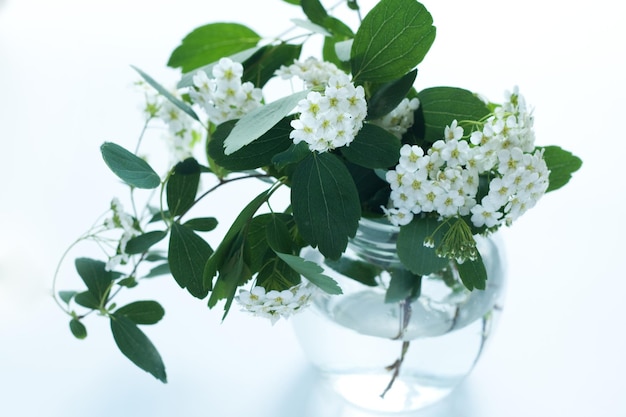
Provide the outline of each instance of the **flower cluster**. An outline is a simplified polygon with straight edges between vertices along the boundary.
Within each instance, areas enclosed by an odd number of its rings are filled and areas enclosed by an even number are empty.
[[[162,136],[167,148],[167,153],[170,157],[170,162],[174,164],[192,156],[194,145],[200,142],[202,138],[202,125],[183,112],[180,108],[165,98],[152,87],[143,81],[138,81],[136,85],[144,95],[145,100],[143,104],[142,110],[147,120],[158,119],[165,125],[166,133]],[[174,90],[170,92],[175,97],[180,98],[178,92]]]
[[[243,66],[239,63],[233,61],[229,58],[222,58],[212,69],[213,78],[209,78],[205,71],[198,71],[193,78],[194,89],[190,90],[189,95],[193,102],[199,104],[206,112],[211,122],[219,124],[229,120],[238,119],[260,105],[263,93],[250,82],[242,82]]]
[[[548,186],[548,170],[541,150],[534,151],[534,133],[532,129],[532,116],[527,110],[522,96],[515,90],[506,103],[496,108],[484,122],[477,123],[478,128],[466,138],[463,128],[455,121],[444,130],[444,139],[436,141],[427,151],[416,145],[404,145],[401,149],[399,163],[395,169],[387,172],[386,178],[391,186],[390,208],[383,208],[391,222],[397,225],[408,224],[416,214],[423,212],[436,212],[443,218],[469,215],[474,226],[491,228],[511,223],[527,210],[532,207],[545,192]],[[488,189],[479,191],[481,177],[489,180]]]
[[[305,82],[305,88],[313,88],[327,85],[331,76],[335,76],[344,74],[336,65],[330,62],[322,61],[314,57],[310,57],[303,61],[295,60],[294,63],[288,66],[283,65],[275,74],[283,79],[291,79],[295,77],[299,78]]]
[[[297,110],[300,115],[298,119],[292,121],[291,126],[295,129],[290,133],[290,137],[296,145],[303,141],[307,143],[311,151],[324,152],[343,146],[347,146],[351,143],[362,126],[367,112],[367,107],[363,88],[359,86],[355,87],[351,82],[347,74],[338,74],[330,77],[323,94],[316,91],[310,92],[307,97],[298,103]]]
[[[125,212],[122,205],[118,199],[114,197],[110,204],[111,216],[104,220],[104,227],[109,230],[118,229],[122,229],[123,232],[116,250],[116,255],[110,256],[105,268],[108,271],[115,269],[118,265],[127,263],[129,259],[129,256],[126,252],[126,245],[130,239],[139,235],[141,231],[137,229],[134,219],[129,213]]]
[[[242,310],[250,312],[257,316],[269,318],[274,325],[281,317],[286,318],[298,312],[302,311],[309,303],[313,292],[310,286],[306,284],[300,284],[283,291],[270,290],[266,292],[265,288],[261,286],[255,286],[250,291],[241,289],[236,299],[242,306]]]
[[[418,98],[411,98],[413,99],[404,98],[395,109],[379,119],[373,121],[372,123],[377,125],[385,129],[400,139],[414,123],[414,112],[418,109],[420,104]]]

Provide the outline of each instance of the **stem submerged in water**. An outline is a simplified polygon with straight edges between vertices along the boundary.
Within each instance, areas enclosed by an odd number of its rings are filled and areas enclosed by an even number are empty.
[[[384,368],[388,371],[393,371],[392,377],[389,383],[379,397],[384,398],[387,393],[392,387],[398,377],[407,351],[410,345],[410,341],[403,340],[399,358],[392,364]],[[412,311],[411,304],[413,297],[408,297],[408,298],[400,302],[400,329],[398,334],[393,340],[399,340],[403,338],[408,327],[410,320]]]

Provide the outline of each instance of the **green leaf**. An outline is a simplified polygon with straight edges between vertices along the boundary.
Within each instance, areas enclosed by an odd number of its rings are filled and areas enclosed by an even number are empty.
[[[274,156],[286,151],[293,143],[289,136],[292,129],[290,125],[291,118],[283,118],[274,126],[251,143],[228,155],[226,154],[224,149],[225,141],[232,131],[235,125],[236,121],[231,121],[220,124],[215,131],[208,146],[209,155],[219,165],[227,169],[234,171],[250,170],[270,165]]]
[[[130,276],[125,278],[118,281],[117,285],[128,288],[132,288],[137,287],[138,283],[134,276]]]
[[[349,146],[341,148],[341,154],[349,161],[355,164],[371,169],[382,168],[386,169],[397,164],[400,156],[400,152],[401,144],[400,139],[383,128],[373,124],[365,123],[358,133],[354,140]]]
[[[423,5],[414,0],[381,0],[365,17],[355,36],[351,54],[351,64],[353,77],[356,82],[386,82],[398,79],[417,66],[424,58],[435,38],[435,28],[432,24],[432,17]]]
[[[167,231],[151,231],[132,238],[126,243],[125,252],[129,254],[137,254],[145,252],[151,247],[163,239],[167,235]]]
[[[96,310],[100,309],[100,298],[98,298],[88,291],[87,291],[76,294],[74,298],[75,303],[83,307]]]
[[[308,144],[304,142],[301,142],[297,144],[292,143],[288,149],[280,153],[275,154],[272,158],[271,162],[279,169],[282,169],[288,165],[298,163],[310,154],[310,151],[308,147]]]
[[[339,258],[347,246],[348,238],[355,236],[361,211],[358,192],[350,174],[346,167],[336,156],[329,153],[316,154],[312,153],[298,164],[293,174],[292,181],[291,201],[293,208],[293,215],[301,235],[305,241],[314,247],[319,247],[320,252],[325,256],[332,259]]]
[[[417,73],[417,69],[411,71],[399,79],[384,84],[377,89],[368,101],[366,120],[374,120],[384,116],[396,108],[407,95],[411,89],[415,80]]]
[[[418,97],[420,101],[420,106],[416,113],[416,127],[419,126],[418,136],[428,142],[432,143],[439,139],[443,139],[445,127],[451,124],[453,120],[457,120],[459,126],[463,127],[468,134],[472,125],[463,121],[476,121],[481,119],[489,114],[489,110],[487,106],[476,94],[464,89],[452,87],[433,87],[419,92]]]
[[[117,309],[114,314],[118,316],[123,316],[129,319],[136,324],[154,324],[161,320],[165,313],[164,309],[158,302],[150,300],[140,301],[133,302]]]
[[[582,165],[582,160],[570,152],[557,146],[547,146],[542,148],[544,151],[543,157],[550,171],[549,178],[549,185],[546,192],[557,190],[567,184],[571,178],[573,173],[580,169]]]
[[[169,211],[172,216],[182,215],[193,206],[197,192],[200,179],[201,171],[200,166],[194,158],[189,158],[177,163],[167,181],[166,190],[167,196],[167,200]]]
[[[244,62],[244,72],[242,78],[242,82],[250,81],[257,87],[261,88],[275,75],[275,71],[279,69],[282,65],[289,65],[300,56],[302,45],[297,45],[284,43],[280,43],[275,45],[267,45],[261,48]]]
[[[134,70],[138,72],[143,79],[156,90],[160,94],[169,101],[185,113],[199,122],[199,118],[192,108],[188,104],[176,97],[167,89],[154,80],[154,79],[144,72],[137,67],[131,66]]]
[[[163,275],[171,274],[170,268],[168,263],[164,263],[159,265],[158,265],[151,269],[148,274],[143,277],[145,278],[151,278]]]
[[[447,266],[450,261],[446,258],[439,257],[435,252],[434,248],[424,246],[424,240],[432,235],[441,224],[435,217],[425,217],[423,218],[417,218],[407,225],[401,227],[397,241],[397,248],[398,256],[404,266],[416,275],[427,275],[439,271]],[[439,242],[445,231],[445,227],[440,227],[435,235],[435,242]]]
[[[141,369],[149,373],[162,382],[167,382],[165,367],[160,355],[152,343],[148,338],[137,326],[132,320],[122,315],[118,315],[114,313],[110,317],[110,326],[115,342],[122,353],[137,366]]]
[[[327,293],[333,295],[342,294],[341,289],[334,279],[323,274],[323,268],[313,262],[305,260],[298,256],[282,253],[277,253],[278,256],[294,270],[303,276],[312,283]]]
[[[274,252],[292,253],[293,248],[292,240],[286,223],[282,219],[280,215],[271,214],[266,225],[266,239],[269,246]]]
[[[217,219],[213,217],[205,217],[201,218],[196,218],[186,221],[183,225],[188,228],[197,231],[207,232],[213,230],[217,227],[218,223]]]
[[[467,289],[471,291],[475,289],[483,290],[486,288],[487,274],[482,258],[478,252],[476,260],[467,260],[462,263],[456,263],[461,280]]]
[[[300,4],[304,13],[310,21],[321,26],[324,26],[324,22],[328,15],[325,9],[319,0],[300,0]]]
[[[74,336],[78,339],[85,339],[87,336],[87,332],[86,328],[82,322],[75,318],[74,318],[70,320],[69,325],[71,331]]]
[[[215,306],[219,300],[226,299],[224,310],[223,320],[227,316],[237,289],[239,285],[242,285],[253,276],[244,258],[246,248],[242,241],[243,238],[240,234],[233,244],[234,251],[227,257],[225,262],[220,267],[219,271],[220,273],[212,292],[207,305],[211,308]]]
[[[257,275],[256,280],[256,285],[264,287],[268,291],[272,290],[283,291],[301,283],[300,274],[293,269],[285,262],[281,259],[276,257],[265,263]]]
[[[186,73],[220,59],[244,50],[255,47],[261,38],[256,32],[241,24],[220,22],[208,24],[195,29],[184,38],[181,43],[172,53],[168,61],[167,65],[173,68],[181,68],[182,72]]]
[[[208,288],[204,286],[203,273],[205,265],[213,252],[210,246],[206,241],[189,229],[177,223],[172,224],[169,246],[168,260],[172,275],[181,288],[186,288],[192,296],[202,299],[208,295]]]
[[[275,254],[270,247],[268,240],[268,224],[278,218],[280,222],[285,225],[289,229],[294,227],[293,217],[289,214],[285,213],[266,213],[254,217],[249,223],[246,241],[250,256],[249,264],[250,270],[254,273],[259,271],[264,264],[268,262],[271,258],[275,258]],[[286,251],[290,252],[292,248]]]
[[[357,260],[350,259],[342,256],[340,259],[336,260],[325,259],[324,263],[335,271],[358,282],[368,286],[379,286],[376,277],[381,274],[382,269],[373,264]]]
[[[362,209],[364,214],[368,213],[382,215],[382,211],[380,207],[388,204],[390,192],[389,184],[378,176],[375,170],[365,168],[359,165],[345,163],[357,188]]]
[[[282,98],[264,106],[261,106],[253,110],[237,121],[234,127],[224,142],[225,154],[230,155],[259,138],[278,123],[296,107],[298,102],[307,96],[308,91],[302,91]]]
[[[271,188],[262,192],[257,196],[242,210],[225,235],[218,247],[206,263],[204,270],[204,283],[205,287],[209,288],[212,279],[216,274],[219,269],[224,263],[227,256],[231,250],[232,244],[239,235],[242,229],[248,225],[256,212],[269,198],[275,188]]]
[[[68,305],[77,293],[77,291],[59,291],[58,294],[59,298],[64,302]]]
[[[420,294],[422,277],[420,275],[416,275],[405,269],[400,269],[396,268],[391,271],[391,279],[385,295],[385,303],[394,303],[406,300],[414,300],[418,298]]]
[[[117,276],[111,271],[106,271],[104,262],[87,258],[77,258],[75,261],[75,266],[79,275],[87,287],[88,291],[93,295],[94,299],[98,300],[98,304],[107,297],[113,280]]]
[[[108,167],[122,180],[129,185],[137,188],[148,189],[154,189],[160,185],[160,178],[147,162],[120,146],[111,142],[105,142],[101,147],[101,153],[104,160]]]

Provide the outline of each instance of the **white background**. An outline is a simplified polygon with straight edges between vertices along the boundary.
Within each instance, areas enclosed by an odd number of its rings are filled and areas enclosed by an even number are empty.
[[[129,65],[136,65],[166,84],[176,81],[176,72],[165,68],[168,56],[183,36],[197,26],[214,21],[244,22],[263,36],[274,36],[290,25],[287,18],[302,17],[300,9],[277,0],[242,1],[0,0],[0,416],[22,417],[133,416],[363,416],[323,390],[302,355],[288,323],[274,325],[234,312],[222,324],[220,309],[208,310],[203,302],[190,298],[169,278],[154,281],[139,297],[156,297],[167,309],[162,323],[147,331],[166,361],[169,383],[165,386],[132,365],[116,350],[104,319],[94,316],[87,320],[89,337],[81,342],[71,337],[64,314],[55,306],[50,295],[52,274],[62,252],[122,190],[101,160],[98,147],[105,140],[132,147],[141,128],[140,97],[130,86],[138,78]],[[419,71],[416,88],[444,85],[465,87],[497,101],[515,84],[535,108],[537,144],[557,144],[583,157],[584,165],[567,187],[547,196],[504,234],[508,254],[509,286],[505,309],[496,337],[472,375],[448,401],[415,416],[626,416],[624,312],[625,278],[622,265],[625,246],[623,159],[626,151],[624,123],[626,93],[623,6],[611,0],[555,2],[494,0],[460,1],[423,0],[438,27],[438,38]],[[240,195],[224,193],[217,205],[226,216],[245,201]],[[69,290],[75,282],[70,261],[60,287]]]

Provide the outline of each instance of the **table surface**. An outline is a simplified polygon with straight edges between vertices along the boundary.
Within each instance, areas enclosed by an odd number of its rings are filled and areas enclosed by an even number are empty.
[[[292,17],[303,17],[298,8],[278,0],[259,2],[232,0],[216,6],[210,2],[186,0],[86,1],[0,0],[0,171],[3,178],[0,209],[0,415],[17,417],[142,415],[151,416],[363,416],[367,413],[349,407],[325,388],[303,356],[288,322],[269,323],[234,310],[222,324],[220,311],[207,309],[203,301],[192,301],[169,279],[156,280],[145,287],[141,296],[157,298],[167,310],[164,320],[148,332],[166,361],[169,383],[165,386],[133,366],[116,350],[105,321],[90,316],[88,338],[80,342],[70,335],[66,319],[50,298],[52,273],[63,250],[86,229],[120,188],[101,162],[97,146],[109,139],[131,147],[141,129],[140,97],[130,86],[138,78],[129,65],[136,65],[164,83],[176,81],[176,73],[164,67],[170,52],[193,27],[220,20],[244,22],[266,37],[279,33]],[[623,124],[626,64],[621,41],[626,33],[619,1],[569,2],[566,8],[535,0],[519,3],[485,0],[447,4],[431,0],[423,1],[433,15],[439,35],[427,59],[421,64],[416,88],[438,85],[462,86],[499,101],[503,91],[517,84],[535,109],[537,144],[559,144],[584,158],[584,167],[566,188],[548,196],[503,234],[508,256],[508,293],[497,333],[472,375],[445,401],[414,416],[626,416],[626,397],[622,392],[626,371],[623,296],[626,286],[621,266],[626,230],[623,212],[625,187],[621,182],[622,153],[626,151]],[[244,204],[238,195],[227,195],[230,204]],[[273,19],[256,21],[267,7]]]

